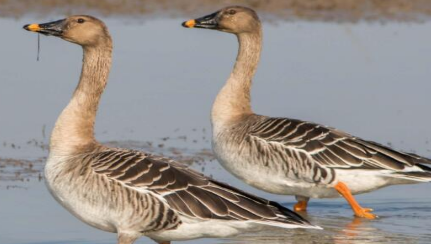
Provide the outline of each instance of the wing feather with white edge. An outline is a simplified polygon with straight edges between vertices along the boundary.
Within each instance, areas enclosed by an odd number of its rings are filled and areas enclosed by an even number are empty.
[[[316,124],[292,119],[280,118],[270,118],[261,116],[262,119],[251,125],[248,135],[253,142],[266,145],[271,144],[282,146],[287,159],[292,157],[288,155],[298,154],[305,155],[305,158],[312,159],[307,162],[316,164],[322,167],[337,169],[383,169],[401,173],[412,167],[417,166],[419,171],[425,171],[426,178],[431,179],[431,169],[421,164],[431,164],[431,160],[417,155],[406,153],[396,151],[390,148],[377,143],[361,139],[335,129]]]
[[[317,228],[300,216],[276,203],[257,197],[227,185],[211,179],[175,161],[165,158],[146,154],[136,151],[116,149],[106,149],[93,158],[92,166],[94,171],[131,188],[143,192],[150,192],[162,199],[173,209],[183,215],[206,220],[210,219],[233,220],[249,221],[288,228]]]

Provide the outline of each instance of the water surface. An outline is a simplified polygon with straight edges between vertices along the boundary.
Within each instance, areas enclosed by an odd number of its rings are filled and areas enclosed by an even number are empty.
[[[430,157],[431,116],[429,112],[431,65],[431,23],[343,24],[298,21],[264,24],[264,47],[261,63],[254,82],[252,95],[255,112],[266,115],[288,117],[312,121],[338,128],[358,136],[392,146],[398,149]],[[237,43],[233,36],[220,32],[182,28],[180,24],[183,19],[126,19],[111,17],[105,18],[114,39],[114,59],[110,82],[102,99],[95,133],[99,140],[113,145],[147,150],[173,156],[190,163],[198,153],[200,161],[191,165],[208,175],[264,197],[278,201],[291,209],[294,197],[273,195],[250,188],[227,173],[210,156],[210,126],[209,117],[212,101],[228,76],[236,55]],[[45,188],[40,171],[47,153],[46,146],[50,132],[58,115],[69,100],[79,77],[82,55],[80,47],[52,37],[41,37],[40,62],[36,61],[36,35],[22,30],[22,25],[36,21],[53,20],[63,16],[52,16],[42,19],[0,19],[0,27],[3,33],[0,48],[0,215],[0,243],[14,244],[115,243],[115,235],[91,228],[77,220],[55,202]],[[285,230],[269,229],[262,233],[245,235],[232,239],[197,240],[192,243],[428,243],[431,237],[431,192],[428,184],[391,187],[356,197],[362,205],[373,208],[381,218],[373,221],[355,219],[344,199],[311,201],[308,217],[312,222],[325,227],[324,231]],[[148,239],[142,238],[139,243],[151,243]],[[11,163],[8,159],[23,163]]]

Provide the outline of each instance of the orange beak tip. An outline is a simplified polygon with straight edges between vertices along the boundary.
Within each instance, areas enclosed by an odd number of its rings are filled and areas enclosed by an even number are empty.
[[[196,22],[194,19],[190,19],[192,20],[189,20],[183,23],[183,26],[189,28],[193,28],[195,26]]]
[[[28,24],[30,25],[25,25],[24,28],[25,29],[29,31],[36,32],[41,30],[40,26],[38,25],[40,24]]]

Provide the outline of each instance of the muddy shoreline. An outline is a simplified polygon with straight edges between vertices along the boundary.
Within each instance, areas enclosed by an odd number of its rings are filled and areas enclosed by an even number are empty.
[[[340,22],[348,22],[369,21],[374,22],[397,21],[406,22],[415,21],[426,21],[430,19],[431,13],[431,1],[427,0],[313,0],[269,0],[265,1],[253,0],[232,0],[228,1],[202,0],[198,1],[188,0],[132,0],[128,1],[118,0],[89,1],[83,0],[71,0],[66,2],[61,0],[42,0],[34,1],[12,0],[0,0],[0,16],[17,18],[30,15],[42,18],[48,15],[67,15],[79,13],[131,18],[146,18],[175,17],[188,18],[207,13],[228,5],[240,5],[252,7],[260,13],[264,20],[282,20],[293,21],[298,20]]]
[[[205,171],[205,165],[216,160],[211,150],[212,149],[188,149],[170,146],[164,144],[170,139],[163,138],[158,141],[150,142],[128,141],[110,141],[102,143],[103,144],[112,147],[127,148],[137,150],[148,153],[164,156],[185,164],[191,166],[193,165],[199,167],[201,171]],[[43,170],[46,160],[46,156],[44,156],[32,159],[25,159],[2,157],[0,155],[0,182],[27,182],[35,180],[42,181],[44,177],[43,174]],[[36,142],[29,145],[39,148],[44,154],[48,155],[48,146],[42,142]],[[20,145],[12,144],[8,146],[19,150],[23,150]]]

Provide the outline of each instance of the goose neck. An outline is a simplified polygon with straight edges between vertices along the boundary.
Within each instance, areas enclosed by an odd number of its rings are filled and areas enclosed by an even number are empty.
[[[94,136],[94,124],[99,103],[102,94],[106,86],[111,65],[112,45],[99,46],[84,47],[83,64],[79,83],[73,94],[72,98],[67,106],[60,115],[55,125],[51,138],[50,146],[51,152],[55,152],[65,154],[76,152],[96,143]]]
[[[239,46],[236,62],[229,78],[217,96],[212,109],[212,120],[213,126],[235,121],[241,118],[245,115],[253,114],[251,107],[250,100],[250,94],[252,79],[256,71],[260,57],[262,41],[261,29],[254,32],[241,33],[237,35]]]

